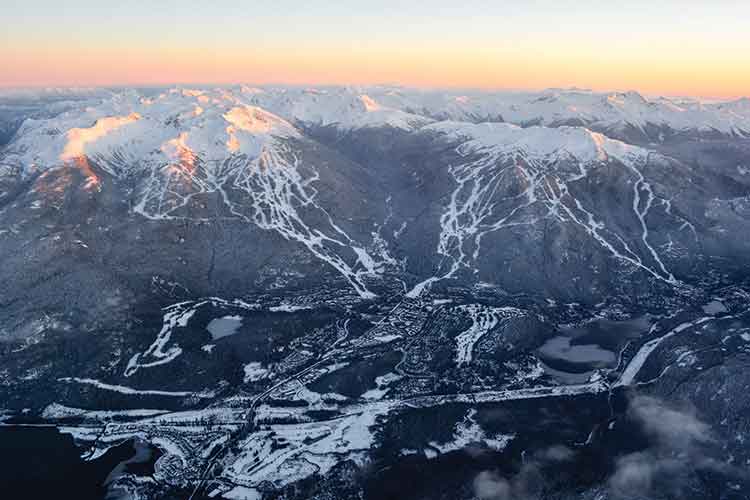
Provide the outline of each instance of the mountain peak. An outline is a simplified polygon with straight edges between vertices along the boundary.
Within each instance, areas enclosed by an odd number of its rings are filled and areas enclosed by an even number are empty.
[[[11,146],[9,156],[22,166],[50,167],[85,155],[106,160],[117,153],[138,161],[172,162],[175,158],[200,157],[205,159],[220,160],[235,154],[257,155],[264,144],[273,137],[297,135],[296,129],[287,121],[256,106],[246,104],[227,91],[208,91],[189,89],[172,89],[155,97],[147,98],[134,94],[124,93],[113,98],[104,100],[97,105],[73,110],[47,120],[29,120]]]
[[[643,157],[647,154],[645,150],[607,137],[601,134],[582,127],[566,127],[552,128],[536,126],[525,128],[505,123],[493,123],[471,124],[451,122],[442,122],[425,128],[425,130],[438,132],[453,140],[461,140],[470,151],[489,151],[506,156],[517,154],[541,160],[573,158],[584,163],[604,161],[611,157],[624,162],[637,157]]]

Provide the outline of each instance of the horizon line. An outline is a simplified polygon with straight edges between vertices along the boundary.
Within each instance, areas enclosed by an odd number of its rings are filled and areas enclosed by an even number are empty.
[[[33,90],[56,89],[100,89],[104,90],[127,89],[163,89],[194,86],[216,88],[242,86],[274,88],[272,87],[305,88],[325,87],[330,88],[373,88],[378,87],[428,91],[461,91],[485,93],[500,92],[514,93],[555,91],[597,93],[625,93],[634,92],[645,97],[660,98],[687,98],[723,101],[730,101],[746,99],[750,98],[750,94],[716,95],[658,92],[643,92],[635,88],[596,88],[577,85],[540,87],[492,87],[453,85],[412,85],[393,82],[353,83],[312,82],[300,83],[273,82],[257,83],[244,81],[222,82],[172,81],[161,83],[149,83],[73,84],[69,83],[61,84],[5,84],[0,81],[0,90]]]

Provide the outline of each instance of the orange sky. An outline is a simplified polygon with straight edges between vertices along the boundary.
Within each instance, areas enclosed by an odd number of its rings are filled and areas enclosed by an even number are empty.
[[[160,12],[158,20],[147,12],[125,12],[111,20],[101,16],[107,13],[85,10],[62,25],[39,28],[54,19],[14,8],[19,21],[0,34],[1,86],[134,85],[184,83],[235,83],[350,84],[395,83],[413,86],[495,88],[541,88],[557,86],[577,86],[605,90],[635,89],[648,94],[697,95],[716,97],[735,97],[750,94],[750,35],[736,16],[750,15],[749,3],[719,2],[708,12],[718,19],[700,21],[691,16],[681,20],[678,13],[657,22],[652,17],[665,12],[663,6],[644,21],[639,10],[588,13],[531,11],[516,5],[510,20],[499,11],[498,17],[446,15],[422,18],[419,10],[384,20],[379,12],[350,19],[328,6],[330,18],[318,13],[288,18],[270,12],[260,20],[255,16],[235,22],[229,19]],[[693,2],[687,0],[673,4],[689,12]],[[693,14],[707,16],[704,6]],[[617,12],[616,24],[607,15]],[[715,24],[725,17],[727,22],[720,26]]]

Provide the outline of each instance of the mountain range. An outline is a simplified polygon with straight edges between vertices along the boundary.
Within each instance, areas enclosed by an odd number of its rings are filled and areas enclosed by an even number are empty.
[[[396,87],[232,87],[217,88],[5,90],[0,100],[0,420],[54,423],[97,459],[123,442],[140,439],[160,455],[148,474],[124,473],[110,487],[131,497],[320,498],[502,498],[498,489],[509,488],[515,498],[619,498],[634,453],[655,469],[641,497],[738,498],[748,493],[748,478],[734,466],[750,463],[746,390],[750,332],[748,273],[750,260],[750,108],[748,99],[718,102],[566,89],[525,92],[419,90]],[[708,435],[681,449],[654,421],[676,416],[704,426]],[[398,492],[392,488],[406,477],[419,478]],[[711,463],[692,463],[699,450]]]

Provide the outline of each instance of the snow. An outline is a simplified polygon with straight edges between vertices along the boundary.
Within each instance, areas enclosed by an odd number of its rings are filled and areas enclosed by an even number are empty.
[[[441,280],[449,278],[454,274],[451,272],[449,272],[439,279],[437,276],[430,277],[418,283],[410,290],[404,295],[408,298],[415,299],[420,297],[425,291],[429,289],[432,284]],[[440,245],[439,250],[443,248]],[[456,271],[458,268],[456,265]]]
[[[413,408],[424,408],[457,403],[478,404],[488,402],[494,402],[545,398],[552,397],[564,397],[585,394],[597,394],[609,391],[609,385],[602,380],[581,384],[575,384],[560,386],[541,386],[510,390],[484,391],[477,393],[463,393],[433,396],[417,396],[405,401]]]
[[[299,305],[285,304],[281,304],[281,305],[269,307],[269,312],[295,312],[305,310],[310,310],[314,308],[309,305]]]
[[[231,482],[248,487],[256,487],[267,481],[279,488],[315,474],[324,475],[336,464],[348,458],[361,463],[365,454],[371,449],[374,441],[373,428],[378,417],[386,408],[371,406],[335,419],[326,421],[291,424],[275,424],[267,426],[269,430],[255,432],[241,443],[241,451],[225,469],[222,475]],[[272,446],[274,441],[285,443],[284,447]]]
[[[636,93],[600,93],[576,90],[550,90],[539,92],[476,92],[472,94],[455,94],[449,90],[425,91],[384,87],[331,87],[312,89],[281,87],[258,88],[240,87],[229,89],[173,89],[147,100],[131,89],[117,93],[99,92],[100,104],[82,109],[74,109],[48,120],[26,120],[11,150],[22,151],[17,159],[20,165],[52,166],[85,154],[94,157],[105,157],[117,152],[128,158],[162,161],[166,158],[160,147],[183,134],[184,146],[198,156],[215,160],[227,158],[234,154],[256,156],[271,137],[292,137],[300,135],[292,123],[319,124],[346,129],[389,126],[409,130],[416,130],[438,119],[457,122],[500,121],[522,126],[534,123],[547,127],[568,123],[579,123],[602,130],[624,130],[628,127],[642,131],[649,125],[680,131],[714,131],[726,134],[750,135],[750,107],[745,100],[722,102],[679,101],[665,98],[648,99]]]
[[[372,112],[377,111],[383,108],[378,104],[370,97],[366,95],[362,95],[360,98],[365,107],[367,112]]]
[[[262,109],[252,106],[238,106],[232,108],[222,116],[229,123],[233,126],[235,131],[240,130],[248,132],[252,134],[267,134],[272,133],[279,134],[282,130],[285,135],[296,135],[296,131],[292,125],[282,119]]]
[[[424,91],[383,86],[306,88],[242,86],[216,89],[173,89],[147,99],[134,90],[100,93],[97,99],[45,120],[26,120],[7,150],[4,161],[9,167],[19,167],[23,175],[68,164],[80,168],[87,178],[85,189],[98,189],[101,182],[90,165],[94,163],[113,176],[142,178],[132,211],[154,221],[181,219],[198,195],[215,194],[230,216],[296,242],[347,280],[362,299],[375,297],[366,283],[398,263],[372,241],[354,241],[317,201],[317,170],[308,164],[303,173],[289,138],[303,138],[296,126],[316,124],[347,130],[372,127],[389,127],[432,134],[460,143],[456,151],[467,159],[449,170],[457,184],[441,217],[441,232],[436,250],[443,263],[433,276],[425,277],[406,293],[416,299],[439,281],[454,278],[461,270],[474,271],[483,237],[495,231],[533,224],[543,218],[576,224],[617,259],[672,285],[679,284],[650,239],[648,220],[657,209],[672,217],[670,200],[662,199],[643,173],[646,165],[658,156],[590,130],[643,130],[649,125],[668,127],[676,131],[697,130],[750,136],[750,107],[745,100],[715,103],[661,98],[649,99],[635,93],[598,93],[582,90],[553,89],[541,92],[480,92]],[[637,241],[629,241],[599,219],[594,209],[573,196],[569,186],[614,159],[628,169],[633,188],[632,211],[640,230]],[[526,188],[511,208],[495,206],[500,179],[514,174]],[[179,346],[166,350],[155,344],[148,361],[133,358],[131,368],[167,363],[180,355]],[[554,166],[556,159],[576,166],[572,170]],[[692,223],[680,218],[683,229],[692,229]],[[311,228],[308,217],[324,222]],[[559,126],[574,122],[588,127]],[[633,245],[643,246],[645,252],[635,252]]]
[[[218,425],[230,426],[242,421],[246,411],[244,408],[226,407],[217,406],[219,407],[209,407],[198,410],[191,410],[175,412],[155,416],[141,421],[143,423],[161,425],[169,425],[177,423],[194,422],[202,420],[208,420],[213,422]]]
[[[263,368],[260,362],[252,362],[245,365],[243,369],[244,371],[244,383],[252,382],[256,382],[268,377],[270,372],[267,369]]]
[[[471,304],[457,308],[470,316],[472,324],[469,328],[456,337],[456,361],[458,365],[462,365],[469,364],[472,360],[474,347],[479,340],[487,333],[496,327],[499,323],[514,317],[518,317],[523,315],[523,311],[510,307],[487,307],[477,304]]]
[[[392,372],[375,378],[376,388],[367,391],[361,395],[361,399],[376,401],[383,399],[390,390],[390,385],[402,378],[402,376]]]
[[[659,346],[663,342],[681,332],[712,320],[716,318],[710,317],[702,317],[696,320],[688,322],[683,322],[665,334],[644,344],[635,355],[621,375],[615,386],[628,386],[633,384],[638,374],[650,356]]]
[[[615,130],[630,128],[643,132],[647,126],[666,127],[676,131],[716,131],[726,134],[740,133],[746,135],[750,134],[750,110],[745,100],[712,103],[661,98],[646,98],[636,92],[597,92],[575,89],[551,89],[539,92],[481,92],[456,94],[444,90],[424,91],[404,89],[368,89],[368,94],[382,104],[397,109],[408,109],[415,113],[457,121],[503,121],[519,125],[535,123],[545,126],[554,126],[567,123],[581,123],[590,127]]]
[[[399,339],[403,338],[403,336],[398,334],[386,334],[382,335],[377,335],[372,337],[372,340],[378,343],[383,343],[383,344],[392,342]]]
[[[145,352],[135,354],[130,360],[124,373],[125,377],[129,377],[136,373],[140,368],[145,368],[157,366],[169,363],[181,354],[183,350],[176,344],[165,350],[175,327],[186,327],[190,319],[194,314],[197,308],[207,302],[202,302],[195,305],[189,303],[179,303],[166,307],[161,330],[152,344]],[[150,361],[142,361],[150,358]]]
[[[379,276],[387,264],[378,262],[377,256],[370,256],[340,227],[336,224],[326,210],[317,204],[315,188],[309,185],[319,177],[317,173],[308,178],[304,177],[298,168],[299,161],[286,146],[277,145],[277,147],[264,150],[263,155],[248,163],[244,164],[234,180],[233,187],[247,195],[248,206],[228,202],[228,197],[224,194],[223,198],[229,205],[230,211],[238,217],[263,229],[277,232],[286,239],[303,245],[313,255],[339,272],[364,300],[376,297],[365,285],[365,278]],[[315,227],[310,227],[297,207],[305,207],[307,212],[319,213],[323,222]],[[352,250],[359,258],[357,263],[351,264],[346,259]],[[253,212],[247,213],[249,207]]]
[[[80,169],[87,179],[86,190],[99,189],[100,181],[91,166],[91,161],[115,177],[142,178],[132,210],[137,214],[154,221],[185,219],[184,211],[199,194],[216,194],[231,217],[276,233],[307,248],[312,254],[338,271],[363,299],[375,297],[365,284],[364,278],[379,276],[393,261],[381,251],[371,255],[366,249],[371,242],[355,242],[317,202],[315,183],[320,177],[312,164],[302,172],[299,168],[299,159],[287,140],[301,135],[292,124],[274,113],[246,102],[267,94],[246,91],[173,89],[154,98],[144,99],[134,90],[116,94],[95,106],[73,109],[47,120],[26,120],[4,158],[9,168],[16,167],[25,175],[69,164]],[[351,115],[363,124],[375,126],[403,119],[401,111],[389,112],[383,109],[367,112],[358,97]],[[177,350],[163,351],[155,344],[150,365],[167,363],[181,353]],[[303,217],[313,213],[326,222],[313,229]],[[357,257],[357,263],[347,261],[353,252]],[[140,361],[134,358],[132,368],[137,369]]]
[[[170,363],[182,354],[182,348],[176,343],[170,344],[175,329],[187,327],[191,319],[199,308],[206,306],[222,307],[244,309],[253,311],[258,309],[257,304],[249,304],[239,299],[227,300],[216,297],[209,297],[200,300],[179,302],[163,308],[164,314],[161,328],[152,344],[143,352],[136,353],[129,361],[124,373],[125,377],[130,377],[141,369],[154,367]],[[238,315],[231,315],[213,319],[206,327],[215,339],[234,333],[241,325],[242,317]],[[210,353],[214,346],[211,344],[202,346],[203,351]]]
[[[603,162],[612,157],[625,161],[629,158],[647,155],[645,150],[608,138],[603,135],[581,127],[566,127],[552,128],[537,126],[525,128],[506,123],[485,123],[477,124],[458,122],[442,122],[425,127],[423,131],[441,134],[452,140],[465,140],[467,150],[493,151],[498,155],[510,155],[521,152],[535,160],[575,159],[583,163]]]
[[[433,299],[432,304],[435,305],[441,305],[448,304],[453,302],[453,299]]]
[[[407,131],[414,130],[435,120],[414,114],[405,109],[379,102],[381,95],[376,96],[369,91],[378,89],[365,89],[354,87],[332,87],[312,89],[286,88],[266,88],[261,92],[241,90],[241,95],[248,103],[268,110],[292,122],[336,127],[344,130],[383,127],[390,127]]]
[[[194,397],[209,398],[214,396],[210,392],[200,393],[180,391],[144,390],[118,385],[101,382],[95,379],[72,377],[62,377],[57,380],[64,382],[69,382],[87,385],[91,385],[100,389],[117,392],[128,395],[148,395],[174,397]]]
[[[655,206],[684,226],[691,228],[693,224],[670,210],[670,202],[658,196],[641,171],[645,168],[669,160],[644,149],[611,139],[581,127],[521,127],[504,123],[473,123],[441,122],[421,129],[456,144],[455,153],[464,159],[448,167],[456,185],[440,218],[441,230],[436,251],[443,258],[436,273],[417,284],[407,293],[408,297],[417,298],[438,281],[454,278],[460,270],[479,272],[474,266],[480,256],[483,237],[493,232],[532,225],[544,220],[576,225],[615,258],[630,266],[639,268],[657,279],[673,285],[679,284],[649,240],[648,218]],[[599,168],[616,160],[619,167],[627,170],[633,186],[632,215],[640,226],[639,241],[647,250],[644,255],[634,252],[626,234],[598,219],[594,208],[586,205],[591,202],[576,198],[570,186],[587,178]],[[506,191],[511,182],[519,182],[524,189],[519,193]]]
[[[206,328],[211,334],[214,340],[235,334],[242,324],[242,317],[238,315],[234,315],[230,316],[226,316],[219,318],[215,318],[210,321]]]
[[[592,128],[620,131],[630,128],[643,132],[647,126],[666,127],[676,131],[716,131],[726,134],[750,135],[750,107],[745,100],[725,102],[705,102],[663,98],[646,98],[635,92],[594,92],[582,90],[551,89],[539,92],[489,92],[455,93],[449,90],[424,90],[376,86],[372,87],[328,87],[312,89],[287,88],[241,89],[239,94],[250,103],[268,110],[290,121],[335,126],[346,129],[374,126],[391,126],[411,130],[435,120],[474,122],[484,121],[505,122],[523,126],[534,123],[546,126],[555,126],[567,123],[580,123]]]
[[[716,315],[716,314],[725,313],[728,311],[725,305],[721,301],[717,300],[713,300],[702,306],[703,311],[707,314]]]
[[[251,106],[245,106],[231,108],[223,117],[230,125],[225,129],[228,136],[226,144],[228,150],[232,153],[242,153],[252,155],[257,155],[257,144],[248,139],[261,135],[273,134],[277,136],[294,137],[298,135],[293,126],[280,118],[259,108]]]
[[[488,435],[475,420],[477,411],[471,408],[465,416],[463,421],[458,423],[454,428],[453,440],[445,443],[429,442],[430,447],[442,454],[463,449],[472,444],[482,444],[491,449],[498,451],[502,451],[515,436],[513,435]]]
[[[297,381],[293,381],[281,387],[280,386],[278,392],[274,392],[274,396],[292,401],[303,401],[307,403],[309,409],[327,409],[327,401],[347,401],[347,397],[337,393],[319,393],[311,390]],[[338,364],[329,368],[328,372],[335,371],[346,364]]]
[[[94,87],[8,87],[4,88],[0,88],[0,98],[17,99],[47,99],[51,98],[58,99],[76,99],[88,97],[104,96],[108,95],[112,92],[102,88]]]
[[[81,418],[101,420],[116,417],[121,417],[140,418],[154,416],[170,412],[169,410],[147,409],[121,410],[106,411],[102,410],[89,410],[78,408],[69,407],[58,403],[52,403],[43,409],[41,417],[47,419],[72,418]]]
[[[242,486],[236,486],[228,491],[223,493],[221,497],[231,500],[262,500],[263,496],[259,491],[253,488],[249,488]]]
[[[103,167],[113,172],[122,166],[123,160],[132,169],[153,169],[187,157],[220,160],[239,154],[257,156],[265,145],[276,137],[293,137],[298,135],[296,129],[285,120],[266,111],[242,103],[230,93],[218,91],[208,92],[173,89],[152,99],[144,99],[134,91],[125,91],[97,105],[68,111],[48,120],[26,120],[10,149],[12,161],[22,167],[50,168],[84,156],[101,161]]]
[[[101,429],[97,427],[81,427],[61,426],[57,426],[57,430],[62,434],[67,434],[73,437],[74,440],[84,442],[94,442],[99,436]],[[102,455],[106,450],[106,449],[100,453],[90,454],[88,451],[83,453],[82,457],[91,460],[95,459]]]
[[[127,116],[117,116],[105,117],[97,120],[93,126],[88,128],[72,128],[66,133],[67,141],[59,157],[61,161],[69,161],[88,154],[86,146],[91,143],[95,143],[110,133],[138,120],[142,118],[140,115],[134,112]]]

